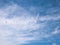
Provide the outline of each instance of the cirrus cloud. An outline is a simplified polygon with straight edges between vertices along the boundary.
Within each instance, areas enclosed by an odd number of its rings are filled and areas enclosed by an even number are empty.
[[[59,17],[60,17],[60,16],[54,17],[46,16],[42,16],[41,18],[38,14],[36,18],[36,16],[33,16],[33,14],[22,7],[21,7],[16,4],[12,4],[14,5],[10,5],[1,9],[0,10],[0,44],[3,45],[19,45],[20,44],[21,45],[27,43],[29,43],[29,41],[38,40],[40,40],[44,38],[44,37],[48,37],[49,35],[48,33],[48,36],[46,32],[48,32],[48,31],[43,29],[46,27],[47,23],[48,22],[45,22],[41,23],[41,21],[49,20],[53,20],[51,19],[56,20],[60,19]],[[40,21],[40,22],[39,23],[39,21]],[[55,32],[56,34],[56,31]],[[40,36],[39,37],[39,35],[40,35]],[[37,36],[38,36],[38,37],[37,38]]]

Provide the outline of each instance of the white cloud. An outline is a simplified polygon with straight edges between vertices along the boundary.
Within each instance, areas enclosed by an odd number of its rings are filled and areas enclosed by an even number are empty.
[[[58,30],[59,27],[54,28],[56,29],[50,34],[55,35],[60,33],[60,32],[59,28]]]
[[[45,28],[46,24],[46,22],[42,23],[39,23],[39,21],[49,20],[54,19],[52,20],[60,19],[59,18],[57,15],[56,19],[54,18],[56,17],[50,17],[48,16],[44,17],[40,17],[36,16],[38,17],[35,16],[34,18],[33,14],[32,14],[28,11],[24,9],[24,8],[14,4],[12,5],[10,5],[1,9],[0,10],[0,44],[3,45],[16,45],[20,44],[21,45],[25,43],[29,43],[27,42],[34,40],[39,40],[43,38],[48,36],[46,32],[48,31],[46,30],[47,31],[43,30],[40,30],[44,28]],[[12,16],[10,15],[14,16],[11,18],[5,18],[8,16]],[[39,31],[38,32],[38,30],[39,30]],[[35,31],[35,32],[34,33],[34,31]],[[40,36],[39,37],[39,35],[40,35]]]
[[[39,17],[40,22],[41,21],[45,21],[54,20],[59,20],[60,18],[59,14],[56,15],[58,16],[47,16]]]
[[[36,38],[38,37],[36,36],[40,34],[37,32],[32,33],[31,31],[37,30],[36,31],[38,30],[36,29],[42,28],[46,25],[43,23],[40,24],[36,22],[38,21],[35,16],[34,18],[31,13],[26,10],[22,7],[18,7],[20,6],[13,4],[15,5],[11,5],[4,8],[0,9],[0,44],[3,45],[16,45],[20,44],[21,45],[25,43],[29,43],[27,42],[34,40],[36,40],[40,37]],[[14,16],[11,18],[5,18],[8,16],[12,16],[10,15]],[[30,17],[30,15],[31,15],[31,16]],[[42,35],[41,34],[41,36],[42,36]]]
[[[56,43],[51,44],[54,45],[56,45]]]
[[[60,31],[58,30],[56,30],[52,32],[53,35],[56,34],[60,33]]]

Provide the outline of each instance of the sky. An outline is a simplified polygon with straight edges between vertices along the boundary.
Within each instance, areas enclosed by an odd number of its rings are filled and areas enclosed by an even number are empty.
[[[0,45],[60,45],[60,0],[0,0]]]

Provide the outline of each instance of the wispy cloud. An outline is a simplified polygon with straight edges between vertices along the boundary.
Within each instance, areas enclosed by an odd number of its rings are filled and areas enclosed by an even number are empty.
[[[47,22],[43,22],[42,24],[41,21],[45,21],[45,20],[57,20],[60,19],[59,17],[60,17],[60,16],[57,16],[57,17],[51,17],[51,16],[43,16],[41,17],[38,15],[38,16],[33,16],[33,14],[32,13],[22,7],[17,5],[17,4],[13,4],[13,5],[7,5],[7,6],[1,9],[0,9],[0,43],[1,45],[18,45],[19,44],[21,45],[25,43],[28,43],[29,41],[33,41],[33,40],[39,40],[47,36],[48,36],[46,32],[48,32],[47,30],[43,30],[46,26],[47,25]],[[11,16],[11,17],[10,17]],[[40,21],[40,22],[39,21]],[[56,32],[56,31],[55,32]]]
[[[55,20],[59,20],[60,18],[59,14],[56,15],[58,16],[49,16],[51,15],[40,17],[39,20],[42,21],[46,21]]]
[[[60,33],[60,32],[59,28],[58,30],[59,27],[54,28],[56,29],[50,34],[55,35]]]
[[[56,43],[51,44],[54,45],[56,45]]]
[[[36,17],[32,16],[32,14],[24,9],[23,7],[18,7],[20,6],[13,4],[15,5],[10,5],[4,8],[0,9],[0,41],[1,39],[0,44],[3,45],[15,45],[27,43],[32,40],[37,40],[38,38],[36,36],[40,34],[38,32],[33,32],[35,29],[37,31],[37,29],[42,28],[43,28],[44,25],[37,23],[38,19],[37,21]],[[11,18],[7,18],[10,16],[12,15],[12,17]],[[31,15],[31,16],[30,17],[30,15]],[[36,39],[36,38],[37,38],[37,39]]]

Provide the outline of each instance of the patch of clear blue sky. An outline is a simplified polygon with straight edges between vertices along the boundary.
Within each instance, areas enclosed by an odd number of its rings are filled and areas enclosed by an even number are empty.
[[[21,6],[27,9],[28,11],[29,9],[29,7],[34,6],[34,7],[38,7],[37,11],[40,13],[40,16],[47,15],[51,14],[50,15],[54,14],[55,13],[59,13],[60,15],[60,0],[0,0],[0,8],[8,4],[11,4],[13,2],[19,5],[20,6]],[[60,21],[50,21],[48,24],[47,28],[44,29],[47,30],[45,29],[50,30],[51,29],[52,30],[57,26],[59,25],[60,27],[59,23],[56,22],[60,22]],[[52,45],[52,42],[32,42],[34,43],[26,44],[27,45]],[[60,39],[60,36],[58,35],[54,36],[52,36],[56,38],[52,41],[56,43],[58,44],[56,45],[60,45],[60,41],[59,43]],[[59,11],[55,12],[50,12],[54,10],[57,9]],[[54,9],[51,9],[52,8]],[[47,12],[49,13],[46,13]],[[54,16],[55,15],[53,15],[53,16]],[[52,25],[53,25],[53,26],[52,27]],[[48,26],[49,26],[49,27],[48,28]]]

